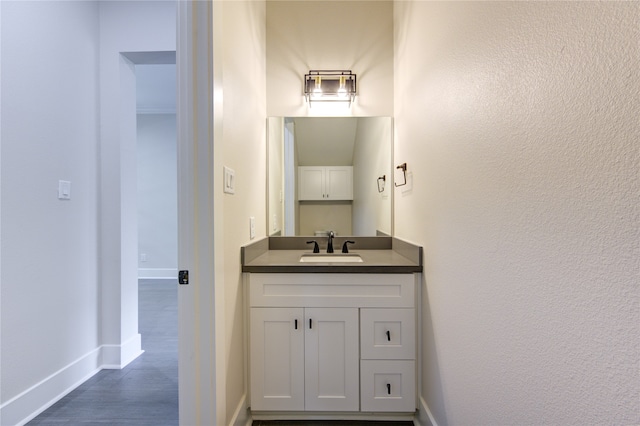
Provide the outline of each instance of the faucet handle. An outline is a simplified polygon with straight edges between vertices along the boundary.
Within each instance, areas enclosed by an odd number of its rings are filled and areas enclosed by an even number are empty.
[[[349,253],[348,249],[348,245],[346,244],[355,244],[355,241],[348,240],[344,242],[342,248],[342,253]]]
[[[320,252],[318,242],[314,240],[313,240],[305,242],[308,244],[314,243],[314,246],[313,253],[318,253]]]

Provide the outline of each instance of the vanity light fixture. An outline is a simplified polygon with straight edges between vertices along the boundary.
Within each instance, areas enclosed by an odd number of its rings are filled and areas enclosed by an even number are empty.
[[[314,102],[346,102],[350,105],[354,101],[356,94],[356,75],[350,70],[311,70],[304,76],[305,80],[304,94],[306,99],[310,105]]]

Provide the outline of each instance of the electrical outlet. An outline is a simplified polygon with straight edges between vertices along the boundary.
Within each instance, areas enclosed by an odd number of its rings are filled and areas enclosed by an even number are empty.
[[[255,222],[255,217],[250,217],[250,239],[254,239],[256,235]]]

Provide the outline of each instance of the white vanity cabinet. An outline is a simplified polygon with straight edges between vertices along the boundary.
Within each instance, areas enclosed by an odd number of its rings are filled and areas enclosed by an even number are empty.
[[[353,166],[300,166],[298,169],[298,200],[353,200]]]
[[[251,344],[252,410],[334,411],[359,411],[358,384],[358,309],[352,308],[251,308]]]
[[[362,411],[369,411],[406,412],[415,410],[415,356],[416,352],[415,341],[416,330],[415,325],[415,309],[368,309],[363,308],[360,312],[361,340],[361,381],[362,385],[361,406]]]
[[[302,308],[251,308],[250,324],[251,348],[250,369],[251,373],[252,409],[257,410],[276,410],[280,411],[299,410],[304,410],[304,335],[301,322],[304,313]]]
[[[412,413],[416,407],[416,342],[415,279],[413,274],[348,274],[252,273],[247,275],[249,288],[250,404],[252,412],[395,412]]]

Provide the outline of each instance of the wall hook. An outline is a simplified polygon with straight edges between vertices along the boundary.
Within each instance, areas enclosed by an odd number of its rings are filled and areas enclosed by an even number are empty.
[[[406,162],[402,164],[397,166],[396,169],[401,169],[403,172],[404,182],[400,184],[394,183],[395,187],[398,187],[403,186],[407,184],[406,173],[407,168],[407,164]]]
[[[381,176],[383,177],[378,177],[377,181],[378,191],[380,193],[381,193],[385,190],[386,175]],[[382,182],[382,183],[380,182],[381,180]]]

